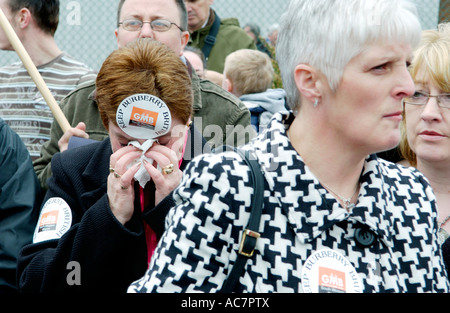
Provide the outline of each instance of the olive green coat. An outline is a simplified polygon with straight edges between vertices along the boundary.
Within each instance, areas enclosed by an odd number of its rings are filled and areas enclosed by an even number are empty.
[[[207,62],[207,69],[222,73],[224,69],[225,58],[232,52],[242,49],[256,49],[256,45],[253,39],[248,36],[246,32],[242,29],[240,27],[239,21],[235,18],[228,18],[224,19],[221,19],[221,24],[216,39],[216,41],[212,49]],[[210,19],[206,27],[203,28],[192,33],[190,38],[189,45],[201,49],[203,48],[205,39],[208,35],[214,22],[215,12],[211,9]]]

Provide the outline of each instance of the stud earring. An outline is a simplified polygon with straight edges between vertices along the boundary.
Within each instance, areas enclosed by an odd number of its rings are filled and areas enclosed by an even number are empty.
[[[317,107],[319,103],[319,99],[317,98],[316,97],[314,104],[313,105],[315,109]]]

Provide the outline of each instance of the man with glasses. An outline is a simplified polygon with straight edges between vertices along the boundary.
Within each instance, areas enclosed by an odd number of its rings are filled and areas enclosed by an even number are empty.
[[[150,38],[163,43],[182,57],[183,50],[189,39],[186,8],[183,0],[121,0],[118,9],[118,26],[115,31],[118,47],[122,47],[139,38]],[[235,97],[210,81],[202,80],[197,76],[191,66],[187,63],[191,76],[194,95],[193,109],[194,113],[193,122],[213,148],[225,144],[237,146],[246,143],[256,135],[250,123],[250,113],[243,103]],[[60,127],[57,123],[53,123],[51,131],[51,140],[42,147],[41,158],[34,162],[34,167],[43,188],[47,188],[46,181],[51,175],[51,159],[54,154],[67,149],[69,140],[73,136],[102,140],[108,135],[100,119],[95,98],[95,82],[76,90],[61,102],[61,107],[69,122],[73,127],[64,134]]]

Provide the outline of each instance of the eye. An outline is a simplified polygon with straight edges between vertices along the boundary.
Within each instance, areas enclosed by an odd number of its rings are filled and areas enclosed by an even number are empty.
[[[411,98],[416,99],[420,99],[429,98],[427,97],[429,96],[424,93],[420,91],[416,91],[412,97]]]
[[[389,63],[385,63],[380,65],[379,65],[372,68],[372,71],[378,72],[385,71],[389,68],[388,67]]]

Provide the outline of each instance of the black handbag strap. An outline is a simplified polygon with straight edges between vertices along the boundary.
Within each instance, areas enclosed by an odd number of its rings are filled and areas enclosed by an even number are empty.
[[[217,14],[215,14],[215,19],[213,24],[210,30],[208,35],[206,37],[204,42],[204,46],[202,47],[202,51],[207,61],[208,59],[211,51],[216,41],[216,37],[219,31],[221,20]]]
[[[238,257],[230,273],[221,290],[224,293],[231,293],[242,274],[243,270],[248,259],[253,255],[256,245],[257,239],[261,236],[258,232],[259,228],[262,211],[264,196],[264,177],[259,166],[258,162],[250,157],[250,151],[243,151],[237,148],[233,148],[243,159],[250,168],[251,176],[251,181],[254,187],[254,191],[252,199],[251,211],[248,225],[243,234],[241,240],[240,248],[238,252]]]

